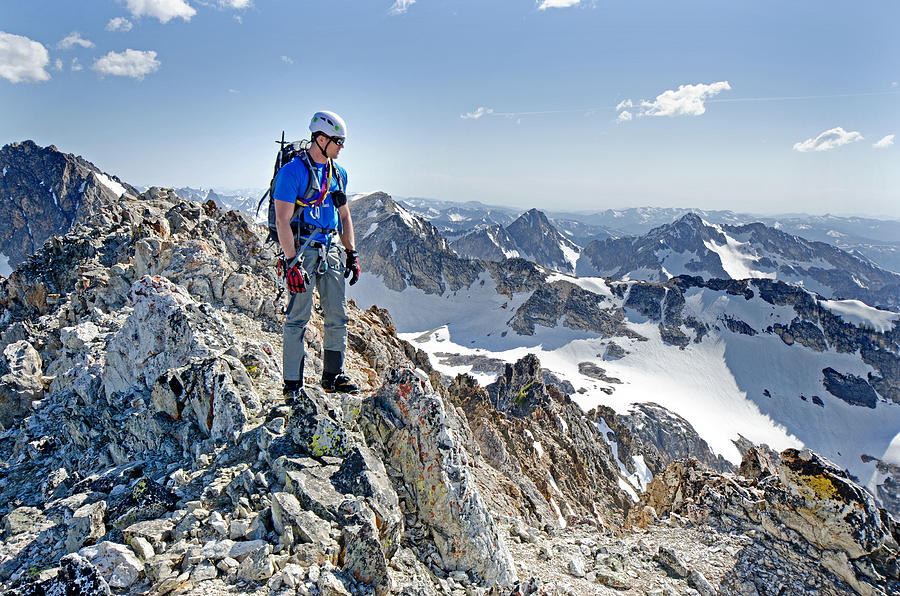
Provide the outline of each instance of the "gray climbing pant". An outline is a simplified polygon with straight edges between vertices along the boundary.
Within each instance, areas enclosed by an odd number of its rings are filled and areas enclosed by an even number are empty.
[[[299,380],[301,363],[305,357],[304,334],[311,315],[313,300],[313,289],[318,288],[320,305],[323,312],[324,324],[323,349],[338,352],[343,355],[346,351],[347,325],[349,318],[346,311],[343,251],[337,244],[333,243],[324,258],[324,264],[319,260],[320,249],[309,245],[303,252],[301,264],[309,275],[310,282],[306,292],[289,295],[289,305],[283,331],[283,378],[290,381]]]

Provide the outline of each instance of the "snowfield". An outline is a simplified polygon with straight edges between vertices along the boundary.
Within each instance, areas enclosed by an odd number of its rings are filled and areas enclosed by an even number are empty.
[[[9,263],[8,257],[4,254],[0,252],[0,275],[7,277],[11,274],[13,270]]]
[[[821,306],[840,316],[846,322],[859,326],[869,326],[879,332],[889,331],[900,318],[900,314],[875,308],[867,305],[858,300],[828,300],[819,302]]]
[[[126,191],[125,187],[119,183],[113,180],[105,174],[94,172],[94,174],[100,183],[114,193],[117,197],[121,197]]]

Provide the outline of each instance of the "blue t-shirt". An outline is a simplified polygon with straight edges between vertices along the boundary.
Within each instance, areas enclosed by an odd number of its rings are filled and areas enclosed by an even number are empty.
[[[338,164],[334,164],[329,191],[326,195],[321,205],[313,205],[302,208],[294,219],[327,230],[338,230],[340,225],[340,218],[332,199],[331,193],[341,189],[341,185],[338,179],[338,173],[343,181],[345,191],[347,184],[347,171]],[[305,193],[309,184],[309,169],[304,161],[300,157],[296,157],[278,171],[276,178],[273,196],[275,200],[293,203]],[[310,163],[315,167],[320,184],[320,189],[327,182],[328,170],[327,164],[318,164],[310,158]],[[325,240],[325,235],[317,234],[313,239],[320,242]],[[319,195],[314,195],[309,201],[314,204]]]

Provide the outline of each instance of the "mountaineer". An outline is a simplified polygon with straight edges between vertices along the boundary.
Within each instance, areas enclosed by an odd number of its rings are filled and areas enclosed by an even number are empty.
[[[344,372],[348,318],[345,302],[345,278],[351,286],[357,282],[360,272],[351,216],[346,195],[347,171],[335,162],[347,138],[346,124],[336,113],[320,110],[313,115],[309,126],[311,137],[291,160],[278,169],[272,185],[271,198],[274,204],[274,223],[283,255],[279,263],[279,274],[283,276],[290,295],[283,332],[283,361],[284,395],[291,395],[302,388],[305,357],[304,334],[311,315],[314,288],[318,288],[324,323],[322,388],[327,392],[358,393],[358,388]]]

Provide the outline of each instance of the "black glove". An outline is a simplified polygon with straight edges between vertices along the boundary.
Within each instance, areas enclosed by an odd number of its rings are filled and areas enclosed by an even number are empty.
[[[344,278],[350,278],[349,285],[354,285],[358,280],[360,274],[360,270],[357,251],[353,250],[348,250],[346,254],[346,260],[344,272]]]
[[[278,265],[278,272],[279,276],[283,276],[289,291],[294,294],[306,292],[307,274],[296,262],[293,266],[289,266],[285,259],[280,259]]]

